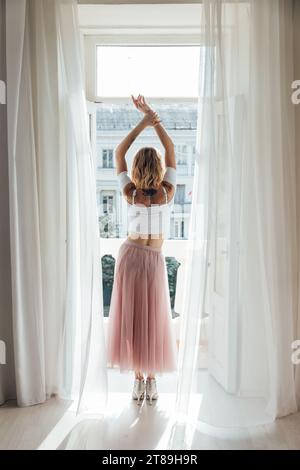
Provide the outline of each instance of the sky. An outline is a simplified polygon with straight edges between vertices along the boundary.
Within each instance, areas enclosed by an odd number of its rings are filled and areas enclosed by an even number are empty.
[[[194,97],[198,95],[199,46],[97,46],[97,97],[128,97],[132,94],[136,97],[139,93],[147,97]]]

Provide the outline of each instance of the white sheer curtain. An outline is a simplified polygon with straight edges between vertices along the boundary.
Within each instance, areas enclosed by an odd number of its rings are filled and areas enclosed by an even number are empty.
[[[290,98],[292,75],[292,0],[250,0],[246,2],[214,0],[203,0],[202,19],[204,54],[204,70],[200,86],[198,135],[184,308],[182,321],[177,398],[177,411],[195,422],[204,421],[217,425],[248,425],[269,421],[297,410],[291,344],[295,336],[297,269],[295,178],[295,134],[294,111]],[[14,338],[18,405],[28,405],[42,402],[53,393],[66,397],[78,397],[79,409],[105,409],[107,381],[102,315],[100,262],[97,224],[95,179],[88,137],[77,20],[76,0],[8,0],[7,5],[7,91]],[[210,324],[208,374],[199,368],[201,326],[206,316]]]
[[[251,0],[247,2],[214,0],[203,0],[202,13],[203,56],[204,60],[199,91],[199,115],[197,137],[197,156],[194,182],[184,307],[182,323],[176,410],[197,425],[200,421],[219,426],[238,426],[264,423],[297,410],[295,392],[294,367],[291,360],[291,345],[296,333],[294,327],[297,291],[297,265],[295,179],[295,132],[294,109],[290,97],[293,74],[293,0]],[[208,373],[199,367],[201,328],[205,317],[209,324]]]
[[[94,169],[89,142],[77,13],[77,2],[73,0],[10,0],[6,2],[7,20],[7,90],[10,203],[13,291],[13,320],[18,404],[24,406],[42,402],[52,394],[77,399],[78,409],[93,408],[92,398],[97,405],[97,410],[104,409],[107,395],[106,363],[101,295],[102,282],[101,278]]]

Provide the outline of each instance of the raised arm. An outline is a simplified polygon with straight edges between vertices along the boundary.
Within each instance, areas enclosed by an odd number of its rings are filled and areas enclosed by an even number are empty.
[[[145,113],[146,115],[153,112],[156,116],[156,120],[153,126],[165,150],[165,163],[166,167],[171,167],[176,169],[176,162],[174,145],[172,139],[164,128],[158,116],[150,107],[146,102],[144,96],[139,95],[137,99],[132,98],[137,109]]]
[[[174,144],[171,138],[161,123],[159,123],[154,126],[155,131],[157,134],[165,150],[165,163],[166,167],[172,167],[176,170],[176,164],[175,151]]]
[[[125,157],[128,150],[134,141],[138,136],[145,128],[149,126],[153,126],[157,122],[158,118],[155,112],[150,110],[149,112],[145,114],[141,120],[129,133],[117,146],[115,152],[116,166],[117,174],[127,170],[127,165]]]
[[[127,171],[127,163],[125,158],[128,150],[134,141],[138,136],[147,126],[146,115],[129,133],[117,146],[115,151],[116,169],[118,174],[124,171]]]

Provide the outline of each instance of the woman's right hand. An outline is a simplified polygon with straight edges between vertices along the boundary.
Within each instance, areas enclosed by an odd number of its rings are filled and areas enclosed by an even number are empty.
[[[161,121],[157,113],[151,109],[149,105],[146,102],[144,96],[140,95],[135,99],[132,94],[131,96],[134,104],[138,110],[144,113],[144,115],[143,122],[148,126],[152,126],[154,127],[161,122]]]
[[[136,97],[135,99],[133,95],[131,95],[132,99],[134,104],[137,109],[145,114],[146,114],[153,111],[148,104],[147,104],[143,95],[138,95],[137,99]]]

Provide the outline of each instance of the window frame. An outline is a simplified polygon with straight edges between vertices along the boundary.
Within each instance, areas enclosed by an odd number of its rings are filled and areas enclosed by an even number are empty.
[[[96,92],[97,88],[97,46],[106,45],[110,46],[114,45],[119,46],[134,46],[138,45],[143,46],[155,45],[168,46],[203,46],[203,42],[200,34],[183,34],[179,32],[175,34],[157,34],[159,33],[148,34],[140,31],[138,35],[135,30],[135,34],[120,34],[116,35],[110,34],[85,34],[83,43],[85,56],[84,57],[85,82],[86,98],[94,114],[94,121],[96,121],[96,109],[98,104],[128,104],[130,97],[105,97],[97,96]],[[163,104],[192,103],[197,105],[199,101],[199,96],[191,97],[168,97],[158,96],[148,97],[147,98],[155,107],[155,104]],[[180,235],[183,229],[180,222],[178,229]],[[101,153],[101,162],[103,165],[102,156],[102,150]],[[174,240],[181,240],[180,236]],[[96,150],[96,140],[94,146]],[[183,166],[188,168],[188,164]],[[94,154],[96,159],[96,151]]]
[[[188,34],[149,34],[141,33],[139,34],[123,34],[119,35],[108,34],[84,35],[83,39],[84,43],[85,63],[85,77],[86,99],[95,103],[127,103],[129,98],[123,97],[105,97],[97,95],[97,46],[152,46],[163,46],[167,47],[178,46],[203,46],[203,39],[201,39],[202,34],[196,34],[192,33]],[[189,97],[182,97],[178,96],[174,97],[152,96],[147,97],[152,103],[161,102],[167,103],[184,102],[198,102],[199,96]]]

